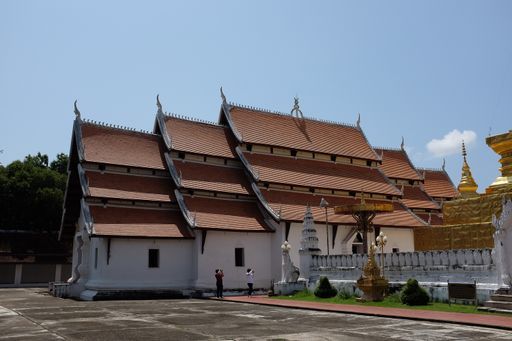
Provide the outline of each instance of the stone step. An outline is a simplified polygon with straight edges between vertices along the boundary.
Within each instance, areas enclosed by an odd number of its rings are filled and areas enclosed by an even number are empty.
[[[508,302],[512,302],[512,295],[492,294],[494,295],[491,295],[491,300],[494,301]]]
[[[486,301],[484,304],[485,307],[495,308],[499,309],[503,309],[512,311],[512,302],[510,302],[504,301],[506,302],[500,301]]]
[[[480,311],[492,312],[499,313],[504,313],[512,315],[512,310],[501,309],[497,308],[485,307],[478,307],[477,310]]]

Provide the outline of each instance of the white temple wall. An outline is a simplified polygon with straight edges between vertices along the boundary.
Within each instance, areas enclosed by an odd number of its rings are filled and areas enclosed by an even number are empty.
[[[277,261],[271,259],[273,253],[272,249],[274,233],[237,232],[219,231],[208,230],[206,240],[204,247],[204,253],[201,253],[201,243],[196,243],[196,248],[198,245],[197,260],[197,271],[198,277],[195,283],[196,288],[215,288],[215,282],[214,271],[219,268],[224,270],[224,289],[243,289],[247,288],[246,277],[246,268],[252,268],[255,272],[254,280],[255,278],[254,288],[269,288],[272,277],[272,262]],[[244,258],[243,266],[235,266],[235,248],[243,248]],[[200,232],[196,240],[201,240]]]
[[[300,247],[300,242],[302,234],[303,223],[298,223],[292,222],[288,238],[288,241],[292,248],[290,252],[290,256],[293,263],[298,266],[299,262],[299,255],[298,251]],[[338,228],[334,245],[332,245],[333,231],[332,225],[329,225],[329,254],[338,254],[347,253],[344,251],[343,241],[347,236],[352,228],[351,226],[338,225]],[[325,224],[321,224],[315,223],[316,234],[319,240],[318,246],[321,250],[320,254],[327,254],[327,237]],[[351,245],[347,250],[351,254]],[[353,237],[349,240],[353,240],[354,236]]]
[[[387,243],[384,248],[384,253],[391,253],[394,249],[398,249],[398,252],[414,252],[414,235],[413,228],[396,228],[382,227],[381,230],[387,237]],[[371,241],[375,241],[375,237],[373,232],[373,234],[369,234],[369,236],[374,236]],[[380,253],[380,247],[379,250]]]
[[[93,237],[89,244],[89,279],[86,284],[86,288],[91,289],[161,289],[184,288],[190,287],[193,279],[192,271],[193,267],[192,260],[193,240],[177,239],[151,239],[111,238],[109,264],[107,264],[108,238]],[[149,268],[149,249],[159,249],[158,267]]]

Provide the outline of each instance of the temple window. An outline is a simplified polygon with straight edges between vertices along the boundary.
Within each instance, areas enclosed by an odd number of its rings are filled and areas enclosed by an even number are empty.
[[[336,155],[332,155],[330,156],[331,160],[331,161],[336,162]]]
[[[185,159],[185,153],[183,152],[178,152],[178,158],[183,159]]]
[[[392,248],[392,253],[399,253],[399,248]]]
[[[151,268],[158,268],[159,266],[159,249],[149,249],[148,252],[148,267]]]
[[[366,164],[369,168],[370,167],[372,166],[372,161],[368,160],[367,159]]]
[[[292,157],[296,157],[297,155],[297,150],[292,149],[291,151],[290,149],[290,154]]]
[[[246,150],[250,152],[252,151],[252,144],[247,144],[246,146]]]
[[[238,267],[244,267],[245,265],[244,252],[244,248],[235,248],[235,266]]]

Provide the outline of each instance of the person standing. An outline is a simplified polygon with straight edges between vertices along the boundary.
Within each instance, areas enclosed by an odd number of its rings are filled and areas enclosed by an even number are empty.
[[[215,270],[216,286],[217,287],[216,296],[218,298],[223,298],[223,276],[224,278],[223,270],[221,269],[217,269]]]
[[[253,292],[254,276],[254,269],[253,271],[250,267],[249,269],[248,267],[246,275],[247,279],[247,284],[249,289],[248,292],[248,297],[251,297]]]

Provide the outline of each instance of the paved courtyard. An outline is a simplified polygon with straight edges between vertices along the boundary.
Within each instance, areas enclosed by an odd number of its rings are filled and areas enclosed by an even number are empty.
[[[409,340],[512,340],[511,331],[458,325],[364,316],[273,307],[213,300],[152,300],[83,302],[66,299],[59,299],[47,295],[44,289],[0,289],[0,340],[205,340]]]

